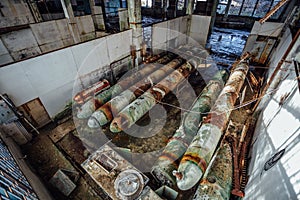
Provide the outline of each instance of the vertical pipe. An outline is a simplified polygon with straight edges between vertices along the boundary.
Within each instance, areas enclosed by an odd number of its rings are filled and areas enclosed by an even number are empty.
[[[175,177],[172,174],[173,171],[177,169],[179,160],[185,152],[188,146],[197,132],[202,121],[202,119],[210,109],[220,93],[228,76],[227,72],[224,69],[216,74],[203,90],[192,107],[190,112],[186,114],[180,127],[176,131],[172,138],[170,139],[161,155],[155,163],[152,169],[152,174],[164,184],[172,186],[176,183]]]
[[[240,90],[244,82],[247,73],[249,68],[248,63],[242,60],[235,68],[232,72],[224,88],[218,98],[210,113],[207,118],[202,125],[197,134],[188,148],[181,161],[177,171],[173,173],[175,174],[178,188],[182,190],[187,190],[191,188],[199,181],[206,170],[207,166],[211,159],[214,152],[215,151],[221,137],[222,133],[225,129],[236,100],[238,96]]]

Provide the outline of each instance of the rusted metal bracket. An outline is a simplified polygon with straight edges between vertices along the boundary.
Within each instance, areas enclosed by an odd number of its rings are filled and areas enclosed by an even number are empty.
[[[275,13],[276,13],[276,11],[280,9],[283,5],[289,1],[290,0],[283,0],[281,1],[272,8],[264,17],[259,20],[260,23],[262,24],[267,20]]]

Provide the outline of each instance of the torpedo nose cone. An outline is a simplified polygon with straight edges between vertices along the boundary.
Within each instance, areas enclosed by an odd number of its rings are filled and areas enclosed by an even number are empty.
[[[88,121],[88,126],[91,128],[99,128],[100,126],[100,125],[97,120],[93,117],[91,117]]]
[[[179,165],[178,172],[182,174],[182,176],[176,176],[176,180],[178,188],[181,190],[185,191],[190,189],[198,183],[198,182],[201,178],[203,174],[202,172],[196,164],[191,162],[186,162]]]

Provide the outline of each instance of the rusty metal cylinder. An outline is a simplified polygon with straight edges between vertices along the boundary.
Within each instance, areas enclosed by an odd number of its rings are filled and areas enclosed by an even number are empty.
[[[218,200],[229,200],[232,183],[232,172],[233,174],[232,167],[232,154],[230,146],[226,141],[218,150],[215,155],[209,168],[205,174],[199,185],[193,198],[193,200],[211,199]]]
[[[145,114],[156,105],[157,101],[159,101],[172,90],[176,88],[178,84],[182,82],[189,74],[195,70],[193,66],[188,63],[185,63],[180,67],[165,78],[153,87],[148,90],[142,95],[133,102],[123,109],[118,115],[112,122],[110,126],[110,130],[115,133],[119,132],[126,129],[130,127],[137,121]]]
[[[95,111],[91,116],[88,122],[88,126],[92,128],[97,128],[106,124],[112,120],[114,115],[116,115],[124,108],[156,83],[173,71],[185,61],[181,58],[176,58],[167,64],[157,70],[137,83],[121,93],[121,94],[115,97]]]
[[[77,113],[77,117],[82,119],[90,117],[94,111],[107,102],[114,96],[118,95],[118,94],[137,82],[160,67],[161,66],[154,64],[156,63],[161,64],[165,64],[171,61],[175,56],[174,54],[170,53],[160,58],[153,63],[144,65],[144,66],[139,68],[141,69],[139,70],[130,76],[123,79],[113,86],[108,89],[97,95],[93,98],[82,105],[80,110]]]
[[[226,84],[213,107],[212,108],[210,113],[205,120],[199,130],[197,134],[193,139],[186,152],[181,160],[177,171],[174,171],[178,188],[182,190],[187,190],[192,188],[202,177],[205,172],[214,152],[216,149],[223,132],[225,129],[239,92],[244,82],[249,67],[247,61],[241,61],[232,72]]]
[[[196,134],[199,128],[199,125],[202,121],[202,119],[210,109],[216,100],[222,89],[228,77],[228,73],[224,70],[221,70],[210,80],[205,88],[204,88],[192,107],[191,106],[191,111],[186,114],[181,125],[167,144],[162,154],[155,163],[152,169],[152,173],[158,180],[164,184],[171,186],[176,185],[176,180],[172,173],[173,171],[177,169],[181,157],[182,157],[193,138]]]

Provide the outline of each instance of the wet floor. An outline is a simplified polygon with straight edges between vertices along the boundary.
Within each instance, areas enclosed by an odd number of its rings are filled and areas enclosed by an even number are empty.
[[[249,31],[241,30],[228,29],[224,28],[219,28],[215,27],[212,33],[209,38],[208,43],[210,47],[211,51],[211,55],[212,57],[218,65],[218,66],[227,68],[228,67],[233,64],[234,61],[241,56],[243,50],[247,40],[248,36],[250,33]]]

